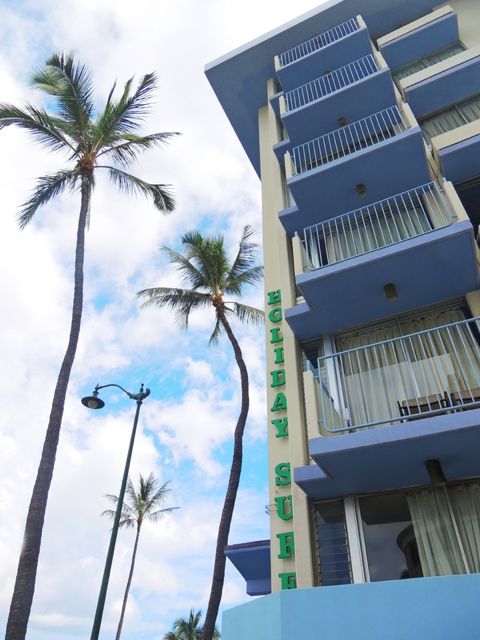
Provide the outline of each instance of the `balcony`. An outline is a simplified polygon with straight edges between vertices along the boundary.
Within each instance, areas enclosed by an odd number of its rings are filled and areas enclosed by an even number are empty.
[[[340,118],[344,123],[356,121],[365,116],[387,108],[395,102],[394,90],[389,69],[380,55],[369,54],[285,93],[280,102],[283,123],[288,132],[289,139],[299,142],[313,136],[326,133],[338,126]]]
[[[318,370],[304,373],[310,456],[317,465],[295,469],[295,481],[313,500],[325,499],[341,495],[388,490],[429,483],[425,460],[439,459],[449,482],[478,475],[478,450],[480,440],[480,317],[444,324],[406,335],[348,349],[318,359]],[[379,335],[398,333],[381,331]]]
[[[441,191],[436,184],[430,183],[385,199],[305,229],[302,242],[298,236],[292,239],[296,284],[304,300],[285,311],[286,320],[299,340],[309,340],[323,334],[327,334],[459,296],[476,289],[480,285],[478,254],[471,223],[451,183],[445,182]],[[394,284],[395,296],[390,295],[390,287],[385,286]]]
[[[430,54],[434,45],[436,49],[443,49],[455,43],[459,38],[457,13],[447,5],[439,9],[435,10],[408,24],[378,39],[377,43],[382,54],[390,67],[394,69],[409,64]]]
[[[452,104],[465,100],[480,91],[480,46],[476,46],[458,53],[404,78],[399,81],[402,94],[409,104],[416,117],[420,119],[429,114],[444,109]]]
[[[480,119],[434,137],[431,140],[432,152],[443,173],[448,179],[455,183],[463,182],[480,176],[480,165],[478,161],[480,150]]]
[[[287,184],[297,206],[279,213],[282,224],[290,234],[305,227],[328,219],[346,211],[357,209],[359,197],[369,202],[374,202],[417,185],[428,182],[430,178],[427,165],[423,140],[420,130],[407,105],[402,110],[393,106],[297,146],[285,155],[285,164]],[[322,194],[320,207],[318,194]]]
[[[480,318],[474,318],[356,348],[320,358],[318,362],[318,371],[328,371],[324,392],[320,394],[320,429],[331,433],[350,432],[361,429],[410,421],[440,413],[457,412],[480,406]]]
[[[275,67],[280,83],[285,91],[289,90],[316,77],[320,74],[327,73],[329,69],[342,65],[371,53],[372,49],[370,38],[365,24],[361,16],[356,16],[298,45],[287,50],[275,57]]]
[[[454,218],[442,193],[436,183],[429,183],[319,224],[305,228],[301,243],[305,258],[304,271],[311,272],[339,262],[370,253],[382,248],[399,244],[452,224]]]

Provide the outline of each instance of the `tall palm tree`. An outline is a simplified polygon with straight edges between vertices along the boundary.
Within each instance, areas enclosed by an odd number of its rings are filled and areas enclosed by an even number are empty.
[[[190,612],[188,620],[179,617],[173,624],[173,631],[170,631],[165,634],[163,640],[201,640],[204,627],[200,625],[201,611],[196,612],[192,609]],[[219,640],[221,636],[217,629],[215,627],[213,634],[213,640]]]
[[[80,210],[77,225],[74,276],[74,288],[70,332],[67,347],[55,387],[47,430],[27,517],[24,536],[7,626],[6,640],[22,640],[25,636],[33,598],[47,500],[53,472],[67,389],[78,342],[83,304],[83,273],[85,232],[88,221],[95,173],[101,169],[106,170],[113,183],[121,190],[151,197],[156,207],[163,212],[173,211],[174,205],[172,195],[166,185],[149,183],[125,171],[142,151],[168,141],[173,133],[138,134],[139,126],[148,112],[156,82],[155,74],[151,73],[142,77],[136,89],[132,89],[133,79],[128,80],[118,100],[114,98],[115,84],[111,90],[103,110],[97,114],[94,109],[92,79],[86,67],[77,63],[71,55],[55,54],[45,64],[44,68],[33,75],[32,82],[35,87],[46,93],[56,106],[54,114],[28,104],[22,109],[9,104],[0,104],[0,129],[13,125],[27,131],[48,150],[63,152],[67,161],[66,167],[54,174],[48,174],[39,178],[31,196],[22,206],[19,215],[19,224],[22,229],[30,222],[39,209],[66,189],[80,192]]]
[[[158,481],[151,472],[146,480],[140,473],[138,493],[130,478],[127,484],[126,491],[127,497],[123,504],[119,527],[136,527],[136,535],[132,555],[131,563],[122,605],[121,613],[116,634],[116,640],[120,639],[126,606],[133,575],[140,533],[143,522],[148,521],[157,522],[166,514],[179,507],[157,508],[164,502],[169,491],[167,482],[158,488]],[[113,518],[117,510],[108,509],[101,514]],[[107,496],[114,504],[118,504],[118,496],[108,494]]]
[[[232,263],[228,258],[222,236],[203,236],[199,231],[190,231],[182,237],[183,253],[163,247],[171,263],[177,266],[186,288],[157,287],[140,291],[138,295],[145,300],[144,304],[170,308],[175,311],[177,320],[181,327],[187,328],[190,314],[193,310],[212,306],[215,313],[215,324],[209,343],[215,342],[223,328],[231,344],[240,373],[241,389],[241,407],[234,433],[234,447],[229,479],[218,531],[212,583],[203,632],[203,640],[212,640],[215,624],[222,595],[226,561],[224,550],[227,543],[242,468],[242,440],[249,408],[249,389],[248,374],[240,346],[230,325],[229,318],[235,316],[242,321],[257,323],[263,321],[263,311],[236,301],[225,300],[224,296],[240,296],[245,286],[260,281],[263,271],[262,267],[254,264],[256,245],[251,240],[253,229],[245,225],[240,241],[238,251]]]

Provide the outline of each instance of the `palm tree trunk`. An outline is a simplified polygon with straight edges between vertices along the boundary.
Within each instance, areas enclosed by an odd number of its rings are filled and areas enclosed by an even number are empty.
[[[49,490],[52,478],[66,395],[71,371],[75,356],[80,330],[83,302],[83,274],[85,239],[85,231],[90,201],[91,187],[89,175],[82,175],[81,190],[81,204],[78,222],[76,243],[73,302],[70,333],[67,347],[57,380],[45,439],[27,516],[23,542],[8,619],[5,640],[24,640],[26,633],[33,599],[42,533]]]
[[[137,550],[140,532],[141,524],[137,525],[137,530],[136,537],[133,550],[131,563],[130,570],[127,582],[122,605],[121,613],[117,630],[116,635],[116,640],[120,639],[123,623],[126,607],[128,597],[133,575],[135,564]]]
[[[241,410],[237,422],[234,434],[234,447],[229,479],[218,531],[212,583],[202,636],[202,640],[212,640],[214,634],[216,620],[221,600],[224,582],[226,558],[225,549],[228,543],[229,533],[240,479],[242,464],[242,440],[249,408],[249,392],[248,373],[239,344],[222,309],[217,309],[218,317],[228,336],[233,348],[241,379]]]

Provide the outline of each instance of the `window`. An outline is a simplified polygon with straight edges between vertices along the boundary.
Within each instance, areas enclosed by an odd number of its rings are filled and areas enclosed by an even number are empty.
[[[315,340],[307,342],[301,343],[302,363],[302,367],[303,371],[310,369],[316,370],[318,366],[318,358],[324,356],[323,339],[321,338]]]
[[[359,498],[359,504],[369,572],[371,581],[376,581],[416,577],[421,577],[423,573],[421,568],[416,541],[406,495],[398,493]]]
[[[427,56],[401,67],[394,71],[392,73],[394,79],[397,84],[402,79],[455,55],[465,50],[465,46],[460,42],[456,42],[456,43]]]
[[[336,500],[315,504],[314,509],[315,539],[316,541],[319,579],[321,586],[328,586],[351,583],[350,561],[343,500]]]
[[[474,227],[475,234],[477,237],[477,231],[480,225],[480,178],[477,177],[468,181],[461,183],[455,185],[456,190],[465,209]]]
[[[457,128],[474,121],[480,118],[480,96],[476,96],[460,103],[456,104],[441,112],[424,119],[420,123],[424,136],[429,144],[431,143],[431,138]]]
[[[321,586],[328,586],[352,583],[350,554],[361,553],[368,581],[378,581],[473,573],[480,573],[480,480],[476,480],[437,487],[430,486],[408,490],[359,497],[355,499],[360,537],[363,541],[362,549],[350,550],[346,523],[344,501],[338,499],[313,504],[313,516],[317,556],[318,581]]]
[[[480,572],[480,483],[473,482],[445,487],[430,487],[406,493],[396,493],[365,497],[358,500],[365,543],[367,560],[371,581],[428,576],[436,576]]]

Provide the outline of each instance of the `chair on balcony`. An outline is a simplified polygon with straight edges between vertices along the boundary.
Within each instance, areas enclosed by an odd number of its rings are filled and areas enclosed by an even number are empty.
[[[470,389],[461,389],[457,391],[450,393],[450,401],[452,406],[456,408],[464,409],[475,408],[471,405],[477,405],[480,401],[480,388],[472,388]]]
[[[454,403],[450,396],[444,390],[443,394],[432,394],[424,396],[420,396],[400,401],[397,402],[399,414],[402,418],[415,419],[421,418],[423,414],[450,408]]]

